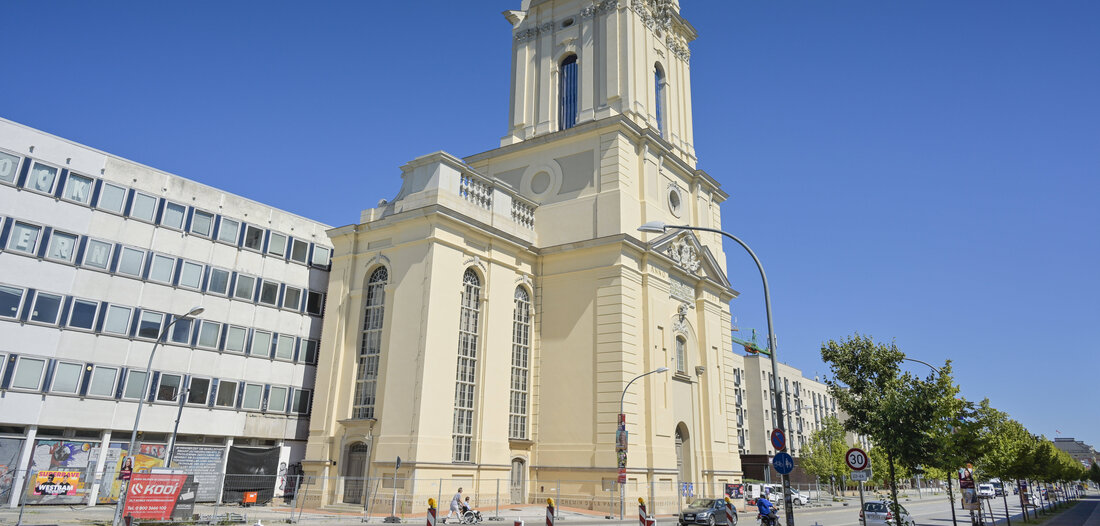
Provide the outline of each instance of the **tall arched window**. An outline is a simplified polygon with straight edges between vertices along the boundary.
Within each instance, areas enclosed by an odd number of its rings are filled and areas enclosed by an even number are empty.
[[[666,82],[664,73],[660,65],[656,64],[654,69],[655,95],[655,112],[659,134],[665,138],[665,127],[664,123],[665,115]]]
[[[685,373],[687,369],[686,359],[686,339],[681,336],[677,336],[675,341],[676,357],[676,372]]]
[[[453,429],[453,460],[457,462],[469,462],[471,458],[472,433],[474,414],[474,401],[479,322],[480,294],[481,284],[477,273],[472,269],[467,269],[463,277],[463,289],[460,307],[460,319]]]
[[[561,62],[559,82],[559,131],[576,126],[578,97],[578,82],[577,55],[570,55]]]
[[[517,439],[527,439],[527,417],[528,380],[530,341],[530,297],[525,288],[517,286],[514,297],[513,341],[510,408],[509,437]]]
[[[374,418],[374,412],[384,312],[384,290],[388,280],[388,270],[384,267],[379,267],[371,273],[367,283],[364,317],[358,360],[356,390],[354,401],[354,416],[361,419]]]

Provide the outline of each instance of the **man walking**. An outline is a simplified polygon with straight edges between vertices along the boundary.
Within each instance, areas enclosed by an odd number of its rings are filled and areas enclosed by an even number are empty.
[[[462,488],[459,487],[450,504],[450,508],[449,513],[444,522],[447,522],[457,513],[461,522],[462,514]]]

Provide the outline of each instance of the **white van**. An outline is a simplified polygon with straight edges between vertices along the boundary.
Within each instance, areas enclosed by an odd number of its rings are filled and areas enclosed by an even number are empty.
[[[995,495],[995,490],[993,484],[987,483],[978,484],[977,491],[979,498],[993,498]]]

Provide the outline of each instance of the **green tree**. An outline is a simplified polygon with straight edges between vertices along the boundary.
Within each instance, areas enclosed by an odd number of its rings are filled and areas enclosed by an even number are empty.
[[[891,490],[895,516],[900,516],[897,493],[898,466],[908,467],[927,464],[938,454],[939,440],[957,412],[954,398],[958,391],[951,378],[949,361],[935,374],[922,379],[901,370],[900,363],[906,356],[893,344],[876,343],[869,337],[857,334],[842,341],[829,341],[821,347],[823,361],[830,366],[832,377],[826,381],[831,393],[849,417],[845,424],[845,429],[870,437],[877,448],[881,448],[886,457],[885,467]]]
[[[830,416],[824,419],[822,428],[813,432],[810,437],[809,442],[803,447],[800,459],[800,465],[806,472],[823,479],[830,480],[835,494],[836,490],[835,484],[840,481],[848,472],[844,457],[845,453],[849,448],[845,443],[845,434],[844,427],[837,418]]]
[[[986,476],[1000,478],[1006,490],[1003,496],[1006,518],[1011,525],[1007,502],[1008,484],[1027,475],[1025,468],[1033,442],[1031,435],[1023,425],[996,411],[991,422],[990,432],[986,441],[987,447],[977,463],[979,472]]]
[[[1100,485],[1100,465],[1093,463],[1092,464],[1088,471],[1088,480]]]

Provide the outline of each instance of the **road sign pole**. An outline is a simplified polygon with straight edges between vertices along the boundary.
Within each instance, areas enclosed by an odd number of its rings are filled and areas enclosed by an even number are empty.
[[[864,482],[860,480],[859,485],[860,507],[861,514],[863,512],[864,508]]]

